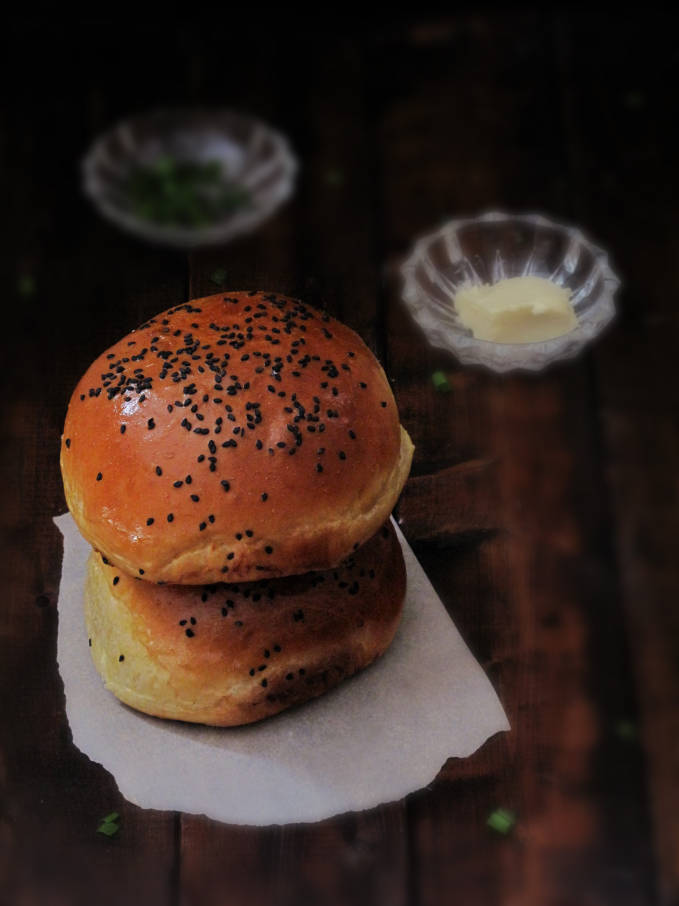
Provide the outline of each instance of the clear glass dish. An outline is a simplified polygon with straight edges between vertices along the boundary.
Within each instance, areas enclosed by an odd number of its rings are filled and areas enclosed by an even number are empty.
[[[572,357],[595,338],[613,318],[615,313],[614,294],[621,283],[610,266],[605,252],[590,242],[578,229],[551,221],[541,215],[516,215],[492,212],[472,218],[456,219],[417,240],[410,254],[401,266],[404,302],[431,344],[450,351],[464,364],[480,364],[498,372],[517,370],[538,371],[555,361]],[[545,278],[568,289],[579,325],[567,334],[546,341],[521,344],[505,344],[476,339],[460,321],[454,303],[456,293],[463,286],[471,284],[493,284],[502,279],[529,275]]]
[[[286,138],[255,118],[229,111],[188,110],[176,109],[155,111],[128,119],[102,135],[95,141],[82,162],[83,188],[101,214],[125,230],[149,241],[184,248],[221,243],[252,230],[270,216],[292,194],[297,165]],[[163,160],[199,167],[217,166],[229,188],[240,194],[245,201],[203,225],[183,225],[160,222],[140,215],[131,196],[130,180],[135,172],[147,171]]]

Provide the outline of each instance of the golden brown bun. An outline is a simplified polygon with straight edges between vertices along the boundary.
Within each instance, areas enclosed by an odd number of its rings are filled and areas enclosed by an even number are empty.
[[[70,401],[62,440],[61,463],[67,503],[84,537],[120,569],[149,581],[188,584],[290,575],[334,566],[377,531],[394,506],[411,466],[412,444],[401,426],[391,389],[377,360],[353,330],[301,303],[275,294],[243,293],[215,295],[173,308],[142,325],[99,357],[83,376]]]
[[[251,723],[323,693],[382,654],[393,639],[400,617],[405,591],[405,571],[401,549],[390,524],[334,571],[234,585],[186,586],[159,586],[139,581],[102,562],[100,554],[90,554],[84,605],[93,660],[109,691],[134,708],[159,717],[223,726]]]

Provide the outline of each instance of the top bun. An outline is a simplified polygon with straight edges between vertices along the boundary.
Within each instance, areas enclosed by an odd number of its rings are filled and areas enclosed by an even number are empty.
[[[244,292],[214,295],[177,306],[149,320],[105,352],[90,367],[73,392],[62,438],[61,464],[67,503],[83,536],[112,563],[129,574],[150,581],[183,584],[242,581],[332,568],[375,533],[391,512],[407,476],[414,448],[399,421],[395,401],[383,371],[372,353],[352,330],[301,302],[275,294]]]

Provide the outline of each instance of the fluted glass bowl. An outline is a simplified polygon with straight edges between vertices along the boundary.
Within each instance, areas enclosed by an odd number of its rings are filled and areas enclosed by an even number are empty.
[[[540,215],[515,215],[493,212],[472,218],[454,220],[418,240],[401,267],[404,302],[431,344],[450,351],[464,364],[480,364],[498,372],[517,370],[538,371],[554,361],[572,357],[597,336],[615,315],[614,296],[620,282],[610,266],[605,252],[590,242],[578,229],[553,222]],[[456,294],[462,286],[497,283],[501,279],[530,275],[545,278],[570,291],[572,303],[579,325],[567,334],[542,342],[504,344],[477,339],[460,321],[454,303]]]
[[[101,214],[125,230],[149,241],[184,248],[221,243],[252,230],[270,216],[292,194],[297,164],[285,137],[255,118],[230,111],[177,109],[155,111],[128,119],[102,135],[95,141],[82,162],[83,188]],[[215,167],[224,181],[218,188],[227,187],[234,201],[230,209],[220,205],[219,213],[204,223],[161,222],[141,212],[130,188],[136,173],[148,174],[167,160],[172,165],[195,169]],[[169,189],[181,191],[186,187],[170,185]]]

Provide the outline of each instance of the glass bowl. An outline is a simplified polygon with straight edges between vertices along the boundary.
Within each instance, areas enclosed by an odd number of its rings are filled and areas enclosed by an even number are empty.
[[[83,189],[101,214],[125,230],[149,241],[184,248],[221,243],[252,230],[272,214],[292,193],[297,164],[285,137],[255,118],[230,111],[185,110],[156,110],[128,119],[102,135],[95,141],[82,162]],[[134,178],[152,178],[168,160],[173,167],[191,168],[192,178],[216,166],[220,183],[207,181],[207,188],[200,187],[200,191],[214,194],[217,190],[232,193],[221,195],[216,215],[203,223],[160,222],[147,213],[144,217],[131,187]],[[186,191],[186,184],[169,185],[170,192]],[[188,191],[197,191],[195,184]]]
[[[516,370],[539,371],[554,361],[572,357],[599,334],[615,315],[614,294],[621,283],[610,267],[606,253],[588,240],[580,230],[551,221],[540,215],[515,215],[493,212],[473,218],[456,219],[416,241],[411,253],[401,266],[404,302],[431,344],[452,352],[463,364],[480,364],[498,372]],[[571,299],[579,325],[567,334],[542,342],[505,344],[476,339],[460,321],[454,305],[455,294],[463,286],[473,284],[493,284],[502,279],[528,275],[546,278],[571,292]]]

